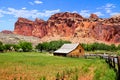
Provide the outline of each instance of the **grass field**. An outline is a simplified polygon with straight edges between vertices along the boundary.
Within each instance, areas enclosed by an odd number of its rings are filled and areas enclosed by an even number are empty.
[[[109,67],[105,62],[104,60],[98,59],[93,59],[75,58],[61,57],[53,56],[46,54],[38,53],[34,52],[26,53],[20,53],[15,52],[11,53],[1,53],[0,56],[0,80],[63,80],[61,79],[68,80],[116,80],[116,76],[115,72],[111,69]]]

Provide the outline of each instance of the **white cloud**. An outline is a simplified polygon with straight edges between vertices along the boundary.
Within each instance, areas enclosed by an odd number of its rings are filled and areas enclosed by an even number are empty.
[[[103,16],[105,15],[100,12],[94,12],[94,14],[96,14],[98,16]]]
[[[4,16],[1,12],[0,15],[0,17],[3,17]]]
[[[0,11],[0,17],[1,17],[5,16],[3,15],[5,12],[5,10],[4,12],[1,8]]]
[[[24,9],[26,9],[26,7],[21,8]]]
[[[15,17],[19,17],[32,18],[41,17],[39,18],[43,17],[42,18],[51,16],[52,14],[60,12],[60,10],[59,9],[55,10],[47,10],[40,12],[37,10],[28,10],[25,8],[21,9],[9,8],[7,9],[9,10],[3,11],[4,10],[0,11],[0,13],[1,13],[1,11],[4,16],[6,14],[7,15],[11,15]],[[2,16],[2,15],[1,15],[1,16]]]
[[[96,9],[101,9],[105,10],[106,13],[111,13],[113,8],[117,7],[113,4],[109,3],[107,3],[107,4]]]
[[[72,13],[79,13],[77,11],[73,11]]]
[[[32,2],[27,2],[31,5],[34,5],[34,3]]]
[[[89,17],[90,15],[90,11],[88,10],[82,10],[80,11],[80,15],[81,15],[85,17]]]
[[[42,4],[43,2],[39,0],[35,0],[34,2],[27,2],[31,5],[38,4]]]
[[[112,17],[116,17],[120,16],[120,13],[119,12],[115,12],[110,14]]]
[[[37,4],[42,4],[43,2],[39,0],[35,0],[34,3]]]

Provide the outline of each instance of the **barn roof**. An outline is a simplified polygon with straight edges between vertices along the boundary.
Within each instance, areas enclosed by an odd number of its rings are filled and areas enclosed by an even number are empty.
[[[66,53],[66,54],[74,50],[75,48],[76,50],[76,47],[80,44],[78,43],[76,44],[65,44],[59,49],[54,52],[55,53]]]

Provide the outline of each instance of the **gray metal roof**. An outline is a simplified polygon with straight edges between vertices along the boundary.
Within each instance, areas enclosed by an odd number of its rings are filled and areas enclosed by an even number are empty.
[[[79,44],[79,43],[75,44],[65,44],[59,49],[54,52],[55,53],[68,53],[75,49]]]

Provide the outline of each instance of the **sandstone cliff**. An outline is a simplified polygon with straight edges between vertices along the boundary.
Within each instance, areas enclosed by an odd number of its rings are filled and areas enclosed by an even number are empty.
[[[83,42],[81,41],[82,39],[84,43],[86,40],[93,42],[97,41],[101,41],[113,43],[120,43],[120,17],[114,17],[105,19],[101,18],[100,18],[96,15],[95,14],[91,14],[89,18],[85,18],[80,15],[76,13],[72,13],[67,12],[63,13],[58,13],[53,15],[46,21],[36,18],[35,22],[24,18],[18,18],[17,23],[16,21],[15,26],[14,33],[17,34],[28,36],[33,36],[41,38],[41,40],[45,41],[46,39],[49,40],[60,39],[64,39],[69,40],[73,42]]]

